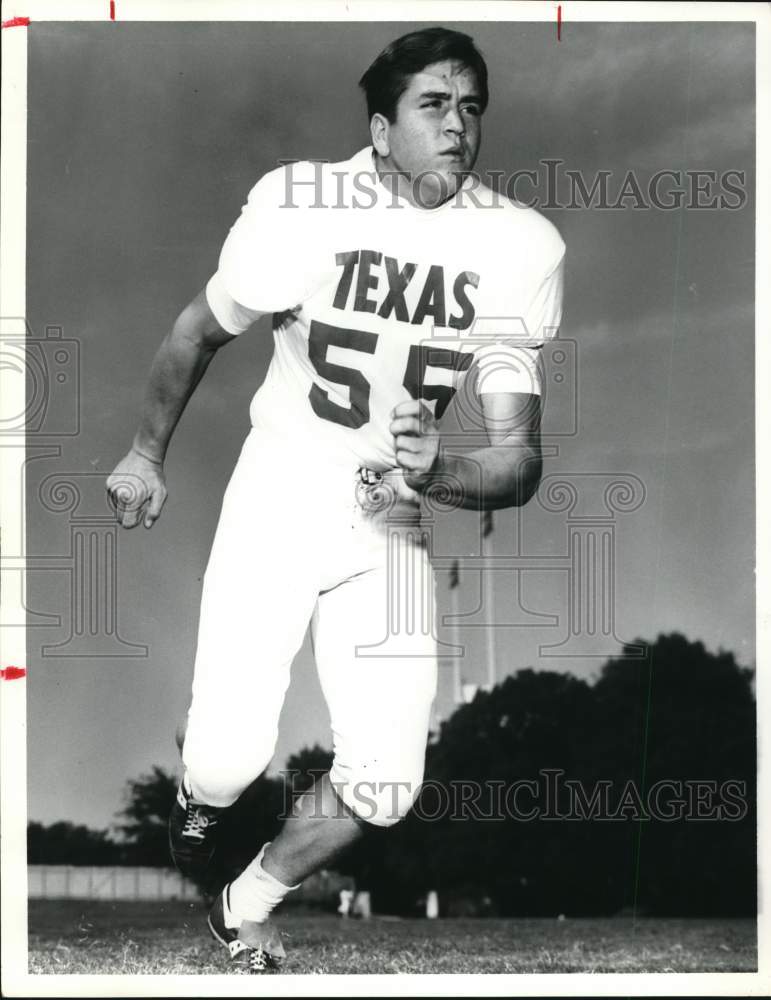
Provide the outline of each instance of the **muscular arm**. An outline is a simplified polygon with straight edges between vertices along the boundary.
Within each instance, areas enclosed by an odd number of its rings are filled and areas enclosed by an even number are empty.
[[[542,466],[540,435],[540,396],[527,394],[492,393],[480,396],[484,423],[490,444],[463,455],[448,455],[444,450],[440,451],[436,469],[437,473],[459,481],[462,485],[461,506],[481,510],[525,505],[535,492],[540,481]]]
[[[540,396],[521,393],[488,393],[479,397],[489,445],[462,455],[449,454],[439,446],[438,429],[428,408],[420,401],[410,401],[396,407],[391,428],[395,438],[397,461],[404,471],[406,484],[421,493],[438,482],[451,491],[453,501],[460,507],[483,510],[525,505],[536,491],[541,477],[542,463],[540,436]]]
[[[191,395],[204,374],[217,349],[235,337],[222,330],[207,303],[205,295],[202,291],[182,312],[159,347],[151,367],[139,424],[131,449],[117,465],[106,483],[106,489],[117,514],[118,521],[124,528],[133,528],[142,521],[149,529],[159,516],[167,495],[163,464],[171,436]]]
[[[151,367],[139,426],[133,441],[133,450],[159,465],[163,462],[171,436],[188,401],[205,372],[217,349],[235,338],[221,329],[208,305],[203,291],[180,314],[171,330],[161,343]]]

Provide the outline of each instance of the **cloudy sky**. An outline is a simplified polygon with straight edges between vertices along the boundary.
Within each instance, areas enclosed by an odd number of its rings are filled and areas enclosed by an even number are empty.
[[[111,822],[126,781],[157,764],[177,766],[172,732],[188,703],[201,579],[227,480],[248,429],[248,401],[263,377],[273,344],[263,323],[219,353],[181,420],[166,463],[170,496],[159,524],[117,538],[118,629],[123,641],[147,646],[147,656],[56,656],[41,647],[66,641],[73,589],[68,560],[72,514],[44,506],[39,487],[51,475],[75,476],[85,497],[81,515],[104,516],[103,478],[130,447],[152,354],[182,306],[198,292],[215,268],[222,240],[256,178],[285,158],[343,160],[368,143],[367,121],[356,80],[386,43],[412,26],[405,24],[100,24],[32,24],[29,29],[28,319],[37,336],[53,325],[80,344],[79,434],[58,439],[61,455],[29,463],[27,552],[51,559],[49,568],[29,574],[29,607],[62,618],[62,625],[29,631],[29,817],[49,822],[63,817],[103,827]],[[492,97],[484,122],[480,171],[539,170],[539,160],[558,159],[590,180],[608,170],[612,201],[632,168],[644,189],[658,170],[746,171],[747,203],[739,210],[649,210],[548,209],[568,246],[564,322],[566,378],[547,387],[545,473],[574,483],[585,515],[607,514],[601,496],[609,481],[641,483],[641,502],[634,511],[614,514],[615,626],[611,637],[580,635],[567,647],[567,517],[534,500],[525,510],[496,515],[492,550],[543,558],[543,564],[515,576],[512,559],[484,581],[494,608],[498,678],[525,665],[592,676],[622,642],[675,630],[754,663],[754,26],[711,24],[566,24],[558,44],[554,24],[456,24],[473,35],[489,62]],[[275,768],[293,751],[317,741],[328,746],[327,719],[306,640],[284,710]],[[465,556],[457,607],[471,626],[480,626],[479,517],[466,511],[442,518],[435,533],[438,557]],[[485,670],[484,629],[462,628],[464,679],[482,681]],[[437,706],[440,716],[451,711],[451,670],[445,668]],[[440,611],[451,611],[446,572],[438,573]]]

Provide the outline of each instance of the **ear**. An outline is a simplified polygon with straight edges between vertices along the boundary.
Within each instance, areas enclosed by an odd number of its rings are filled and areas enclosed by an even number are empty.
[[[373,147],[378,155],[382,157],[386,157],[390,154],[389,132],[390,124],[387,118],[383,115],[379,113],[375,113],[372,117],[370,124],[370,129]]]

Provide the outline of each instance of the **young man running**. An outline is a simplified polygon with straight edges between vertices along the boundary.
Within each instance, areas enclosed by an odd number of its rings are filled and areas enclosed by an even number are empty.
[[[427,539],[419,524],[421,494],[441,483],[445,501],[480,510],[522,505],[534,494],[541,475],[539,347],[559,327],[564,244],[549,221],[489,189],[473,174],[488,97],[487,66],[468,35],[431,27],[393,41],[363,75],[372,143],[339,164],[298,163],[275,169],[259,179],[225,241],[216,273],[180,316],[157,352],[134,445],[107,482],[124,527],[154,524],[166,498],[163,463],[174,427],[215,352],[267,313],[272,314],[275,348],[267,376],[250,404],[251,429],[227,488],[204,580],[192,695],[183,750],[185,771],[170,821],[171,855],[183,873],[201,873],[215,850],[218,817],[270,763],[292,662],[309,623],[322,689],[330,711],[334,754],[332,769],[297,804],[280,833],[224,891],[210,911],[209,928],[234,956],[256,972],[279,965],[284,951],[269,914],[290,891],[360,837],[364,823],[391,826],[408,812],[420,788],[437,667],[432,614],[434,594]],[[489,444],[460,456],[441,449],[437,425],[450,400],[469,378]]]

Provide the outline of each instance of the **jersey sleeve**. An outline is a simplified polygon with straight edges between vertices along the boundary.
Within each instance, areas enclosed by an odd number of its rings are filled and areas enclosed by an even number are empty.
[[[542,390],[542,367],[541,356],[543,344],[556,336],[561,321],[564,269],[564,245],[560,239],[558,258],[539,283],[526,315],[514,320],[513,329],[497,338],[494,342],[475,350],[474,361],[478,371],[477,393],[522,393],[540,395]]]
[[[241,305],[230,296],[225,287],[222,277],[218,271],[210,279],[206,286],[205,291],[207,302],[214,316],[222,329],[233,335],[238,335],[246,330],[263,314],[259,311],[249,309]]]
[[[307,206],[292,202],[285,166],[263,176],[252,189],[239,217],[229,231],[222,248],[210,298],[207,287],[207,299],[218,321],[231,321],[231,327],[223,325],[224,329],[234,333],[251,314],[248,325],[259,315],[295,308],[309,296],[319,278],[317,218]],[[313,178],[313,163],[292,164],[301,180],[309,167]],[[227,303],[233,303],[249,313],[239,312]]]

